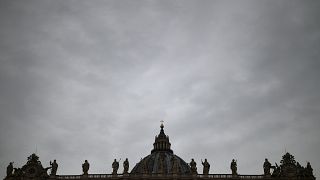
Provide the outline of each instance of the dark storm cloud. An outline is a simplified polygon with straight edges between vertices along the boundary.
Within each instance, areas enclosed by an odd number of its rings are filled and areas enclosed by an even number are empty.
[[[16,166],[24,165],[27,156],[36,150],[45,166],[53,159],[57,159],[59,164],[59,174],[80,174],[82,162],[87,158],[91,164],[91,173],[110,173],[113,158],[129,158],[132,168],[141,158],[150,153],[154,139],[159,130],[159,121],[164,118],[166,132],[170,137],[174,152],[187,161],[193,157],[199,162],[206,157],[212,164],[212,173],[229,173],[229,164],[232,157],[239,160],[239,174],[262,174],[261,164],[266,156],[273,162],[278,162],[285,150],[293,153],[300,162],[310,161],[318,176],[320,167],[318,155],[319,147],[320,107],[319,58],[320,40],[319,3],[295,1],[245,1],[237,2],[215,1],[111,1],[0,1],[0,52],[1,56],[0,77],[0,106],[1,130],[0,143],[1,174],[3,178],[8,163],[14,160]]]

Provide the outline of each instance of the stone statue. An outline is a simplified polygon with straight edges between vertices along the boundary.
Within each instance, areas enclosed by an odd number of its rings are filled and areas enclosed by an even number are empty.
[[[208,175],[209,173],[210,165],[207,160],[206,158],[204,162],[201,161],[203,166],[203,173],[204,175]]]
[[[112,162],[112,167],[113,171],[112,174],[115,175],[116,175],[119,168],[119,163],[115,158],[113,164]]]
[[[192,157],[190,164],[191,172],[193,174],[198,174],[197,171],[196,163]]]
[[[85,161],[82,165],[83,175],[88,175],[88,172],[90,165],[86,159]]]
[[[267,175],[265,176],[270,175],[272,174],[270,172],[271,164],[266,157],[264,164],[263,165],[264,171],[264,175]]]
[[[123,163],[123,169],[124,167],[123,174],[127,174],[129,169],[129,162],[127,157],[126,159]]]
[[[49,177],[47,171],[50,169],[52,169],[52,167],[45,167],[47,168],[43,168],[43,171],[42,169],[40,173],[41,175],[42,176]]]
[[[57,171],[58,167],[58,165],[55,159],[52,163],[50,160],[51,170],[51,174],[49,175],[53,176],[56,176]]]
[[[232,158],[232,161],[230,166],[232,173],[232,175],[237,175],[237,163],[234,158],[233,160]]]
[[[276,166],[272,166],[270,167],[274,169],[272,175],[273,177],[277,177],[280,176],[280,170],[281,172],[280,168],[276,162],[275,165]]]
[[[174,156],[171,158],[171,161],[172,167],[171,172],[174,174],[178,174],[179,172],[179,168],[177,160]]]
[[[313,168],[311,166],[310,162],[307,162],[307,165],[305,169],[306,169],[306,175],[309,176],[313,176]]]
[[[13,175],[17,177],[21,177],[23,174],[23,172],[21,168],[14,168],[14,174]]]
[[[6,170],[7,176],[8,177],[12,176],[13,172],[13,168],[14,170],[13,166],[13,162],[12,163],[11,161],[7,167],[7,172]]]
[[[300,176],[304,174],[304,167],[301,166],[299,162],[298,161],[296,165],[297,169],[297,174]]]

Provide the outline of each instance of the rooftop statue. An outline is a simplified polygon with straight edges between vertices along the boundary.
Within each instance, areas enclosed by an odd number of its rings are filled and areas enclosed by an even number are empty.
[[[8,166],[7,167],[7,172],[6,170],[7,176],[8,177],[9,177],[13,175],[13,170],[14,170],[13,166],[13,162],[10,162]]]
[[[129,166],[129,162],[127,157],[126,159],[123,163],[123,169],[124,167],[123,174],[128,174]]]
[[[14,177],[21,177],[23,174],[23,172],[21,168],[14,168],[14,175],[13,173]]]
[[[112,170],[113,168],[112,174],[115,175],[116,175],[119,168],[119,163],[115,158],[114,161],[112,164]]]
[[[310,162],[307,162],[306,171],[306,175],[309,176],[313,176],[313,169],[310,164]]]
[[[275,165],[276,166],[271,166],[271,167],[273,170],[272,176],[275,177],[276,177],[280,176],[280,172],[281,172],[280,168],[276,162]]]
[[[209,173],[210,168],[210,164],[208,162],[206,158],[204,162],[203,163],[201,159],[201,161],[203,166],[203,173],[204,175],[208,175]]]
[[[196,163],[192,157],[190,164],[191,172],[193,174],[198,174],[197,171]]]
[[[52,163],[50,160],[51,170],[51,174],[49,175],[53,176],[56,176],[57,171],[58,167],[58,165],[55,159]]]
[[[305,168],[303,166],[302,167],[298,161],[296,165],[297,169],[297,173],[298,175],[305,174]]]
[[[83,176],[84,175],[88,175],[88,173],[90,165],[86,159],[85,161],[82,165]]]
[[[264,164],[263,165],[264,171],[264,175],[268,176],[272,174],[270,172],[271,164],[266,157]]]
[[[237,175],[237,163],[234,158],[233,160],[232,158],[232,161],[230,166],[232,173],[232,175]]]

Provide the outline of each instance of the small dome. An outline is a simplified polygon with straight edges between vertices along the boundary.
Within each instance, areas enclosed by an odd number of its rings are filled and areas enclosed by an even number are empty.
[[[141,160],[140,162],[136,164],[134,168],[132,169],[131,174],[152,174],[150,173],[157,174],[191,174],[191,171],[189,165],[182,159],[178,156],[174,154],[172,150],[170,149],[171,145],[169,141],[169,137],[165,135],[164,130],[163,131],[164,126],[162,123],[160,127],[161,129],[159,135],[155,137],[154,148],[151,152],[151,154],[142,159]]]

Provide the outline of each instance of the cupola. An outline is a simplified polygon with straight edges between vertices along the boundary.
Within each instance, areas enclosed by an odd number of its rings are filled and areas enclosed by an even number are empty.
[[[155,137],[155,142],[153,144],[154,148],[151,152],[151,153],[159,151],[163,151],[172,153],[174,152],[170,149],[171,147],[171,143],[169,141],[169,136],[165,135],[164,130],[164,128],[163,121],[160,126],[161,129],[159,135]]]

